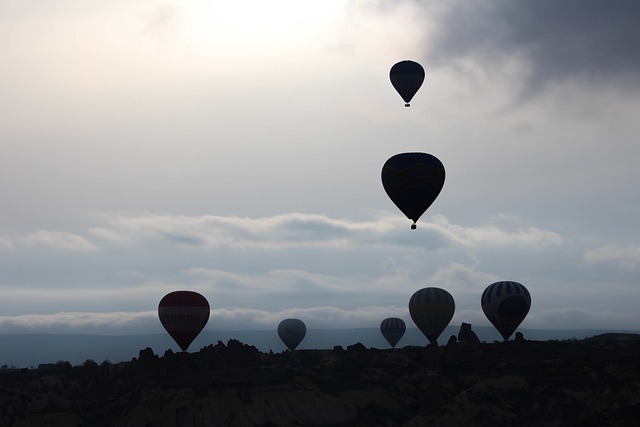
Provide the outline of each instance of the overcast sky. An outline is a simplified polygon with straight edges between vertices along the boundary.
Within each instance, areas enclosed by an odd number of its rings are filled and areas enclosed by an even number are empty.
[[[533,305],[522,327],[550,329],[585,328],[640,330],[640,143],[640,3],[635,1],[547,0],[434,1],[338,0],[200,0],[162,1],[0,0],[0,333],[37,332],[125,333],[163,331],[157,317],[157,303],[169,291],[185,288],[203,293],[213,309],[207,330],[274,328],[283,317],[301,317],[309,328],[377,327],[383,318],[396,315],[411,323],[406,304],[417,289],[433,285],[450,291],[457,304],[452,324],[489,325],[479,306],[482,290],[497,280],[514,280],[528,287]],[[443,161],[447,175],[442,193],[412,231],[410,222],[389,200],[380,182],[381,167],[391,155],[409,151],[428,152]],[[404,58],[420,62],[426,70],[426,80],[408,109],[388,80],[389,67]]]

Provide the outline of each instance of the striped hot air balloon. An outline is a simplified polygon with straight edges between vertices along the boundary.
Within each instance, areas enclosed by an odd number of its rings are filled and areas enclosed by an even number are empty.
[[[170,293],[164,296],[161,300],[158,307],[158,313],[160,321],[169,334],[176,342],[183,351],[187,350],[189,346],[205,326],[209,318],[210,312],[210,307],[206,298],[197,292],[185,290],[178,290]]]
[[[482,294],[481,301],[482,310],[490,321],[506,341],[521,323],[529,312],[531,301],[530,293],[522,284],[511,281],[501,281],[489,285]]]
[[[404,321],[399,318],[391,317],[383,320],[380,325],[380,330],[382,334],[389,344],[394,348],[398,342],[403,336],[406,330],[406,325]]]
[[[432,344],[437,346],[437,339],[447,326],[453,317],[455,310],[455,305],[454,300],[450,293],[443,289],[435,287],[428,287],[419,290],[413,294],[409,302],[409,311],[412,319],[416,325]]]
[[[392,201],[407,217],[413,221],[411,228],[416,229],[416,223],[422,214],[431,206],[442,190],[445,179],[445,169],[440,160],[431,154],[418,152],[396,154],[387,160],[382,168],[381,177],[383,186],[387,194]]]

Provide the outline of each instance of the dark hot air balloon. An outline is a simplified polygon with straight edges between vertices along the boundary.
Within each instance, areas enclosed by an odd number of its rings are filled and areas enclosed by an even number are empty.
[[[210,312],[210,307],[208,302],[205,297],[196,292],[184,290],[172,292],[164,296],[161,300],[158,307],[158,313],[160,321],[171,337],[173,338],[183,351],[187,350],[189,346],[205,326],[209,318]]]
[[[280,338],[290,351],[296,350],[296,348],[304,338],[306,334],[306,326],[300,319],[284,319],[279,323],[277,331]]]
[[[410,102],[413,97],[421,86],[425,77],[425,72],[423,67],[415,61],[405,60],[394,64],[390,71],[390,79],[393,86],[403,99],[406,107],[410,106]]]
[[[434,155],[418,152],[396,154],[387,160],[382,169],[381,176],[384,189],[391,200],[407,217],[413,221],[411,228],[416,229],[416,223],[422,214],[428,209],[438,196],[443,187],[445,178],[445,170],[443,164]]]
[[[437,346],[437,339],[447,326],[453,317],[455,310],[455,305],[454,300],[450,293],[443,289],[434,287],[428,287],[419,290],[413,294],[409,302],[409,311],[412,319],[416,325],[432,344]]]
[[[506,341],[521,323],[529,312],[531,302],[531,298],[529,292],[522,284],[511,281],[501,281],[489,285],[482,294],[481,301],[482,310],[490,321]]]
[[[389,344],[394,348],[398,342],[404,334],[406,330],[406,324],[402,319],[393,317],[391,318],[387,318],[382,321],[380,325],[380,330],[382,334]]]

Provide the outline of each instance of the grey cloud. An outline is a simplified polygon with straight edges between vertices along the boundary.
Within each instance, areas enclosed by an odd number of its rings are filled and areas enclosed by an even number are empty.
[[[14,316],[0,316],[0,333],[27,333],[31,332],[46,333],[119,333],[130,333],[134,331],[160,331],[160,326],[157,317],[157,312],[153,311],[143,312],[109,312],[105,313],[85,312],[62,312],[51,314],[34,314]]]
[[[294,308],[278,311],[271,311],[247,308],[231,307],[212,309],[209,323],[205,330],[227,330],[272,329],[284,318],[296,317],[301,319],[311,328],[340,328],[377,327],[382,318],[391,316],[402,317],[410,323],[406,307],[386,306],[369,306],[348,310],[332,306],[305,308]],[[0,333],[27,333],[31,332],[48,333],[99,333],[120,334],[143,333],[164,333],[155,311],[142,311],[138,312],[61,312],[55,313],[12,316],[0,316]]]
[[[452,241],[460,245],[473,248],[488,247],[507,247],[524,246],[539,249],[543,249],[549,247],[562,245],[563,239],[561,235],[552,231],[530,226],[528,227],[517,227],[511,230],[504,228],[492,223],[487,225],[472,227],[463,227],[449,222],[446,217],[439,215],[434,216],[430,226],[438,229]]]
[[[0,250],[9,250],[13,249],[13,244],[12,240],[8,237],[2,236],[0,236]]]
[[[485,287],[494,282],[500,280],[498,276],[478,270],[476,266],[469,267],[457,262],[453,262],[439,269],[430,277],[429,282],[434,283],[436,287],[440,284],[446,284],[447,288],[455,290],[457,292],[471,293],[477,294],[483,291]]]
[[[632,271],[636,270],[640,264],[640,244],[621,245],[609,244],[586,252],[584,257],[586,262],[591,264],[598,263],[607,263],[615,265],[622,269]]]
[[[536,310],[532,310],[525,320],[527,328],[546,329],[557,329],[610,328],[622,330],[632,330],[637,327],[640,316],[636,312],[623,310],[617,311],[585,309],[581,307],[574,307],[567,306],[563,307]]]
[[[550,84],[577,79],[592,84],[631,83],[635,89],[640,83],[640,76],[637,72],[640,65],[640,27],[640,3],[632,1],[569,0],[560,2],[552,0],[527,0],[515,2],[508,0],[492,0],[484,2],[457,1],[441,15],[428,57],[431,62],[441,65],[448,64],[467,58],[480,62],[489,71],[507,59],[522,59],[529,69],[522,88],[525,94],[531,94],[541,90]]]
[[[42,230],[23,237],[20,241],[21,244],[30,247],[43,247],[59,249],[69,251],[78,251],[83,252],[90,251],[94,251],[99,248],[85,238],[79,235],[70,233],[57,231]]]
[[[450,223],[443,215],[424,219],[419,225],[419,231],[413,232],[408,230],[409,221],[398,215],[380,217],[367,221],[360,221],[332,218],[321,215],[291,213],[255,219],[235,217],[203,216],[163,216],[153,215],[133,217],[117,216],[110,218],[108,227],[98,227],[90,229],[91,234],[117,243],[141,241],[162,241],[190,246],[213,247],[225,246],[239,248],[286,249],[297,247],[322,247],[345,248],[358,246],[377,247],[417,247],[432,251],[454,245],[466,247],[493,247],[526,246],[538,249],[563,244],[563,238],[555,232],[534,227],[524,227],[508,230],[492,224],[478,227],[464,227]]]
[[[310,328],[343,328],[374,327],[378,326],[381,319],[391,316],[401,317],[410,322],[406,307],[386,306],[373,306],[361,307],[349,310],[333,306],[322,306],[306,308],[295,308],[272,312],[261,310],[238,308],[228,308],[212,310],[211,318],[215,320],[215,329],[240,329],[248,327],[255,329],[267,329],[274,328],[284,318],[294,317],[303,320]]]

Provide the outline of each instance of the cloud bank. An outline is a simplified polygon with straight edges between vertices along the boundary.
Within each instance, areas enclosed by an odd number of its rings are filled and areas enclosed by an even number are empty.
[[[640,39],[640,29],[637,24],[640,19],[640,5],[635,2],[603,2],[596,0],[572,0],[560,2],[549,0],[529,0],[514,2],[507,0],[494,0],[486,2],[454,1],[440,16],[438,30],[434,35],[429,60],[445,66],[471,59],[479,63],[491,74],[507,62],[515,60],[523,63],[526,69],[522,89],[525,95],[533,95],[552,85],[569,81],[577,81],[587,84],[617,84],[621,88],[637,90],[640,86],[640,78],[636,70],[640,67],[640,47],[634,41]]]

